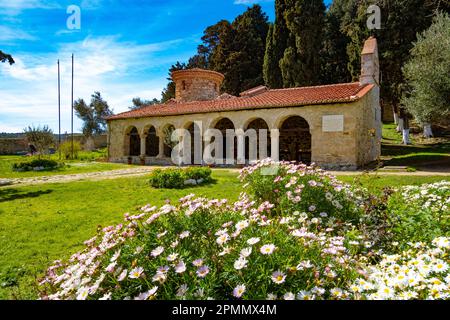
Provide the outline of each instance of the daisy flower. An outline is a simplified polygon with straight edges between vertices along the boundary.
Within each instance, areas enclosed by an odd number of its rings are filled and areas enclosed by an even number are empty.
[[[186,271],[186,266],[184,262],[182,261],[180,261],[175,267],[175,272],[178,273],[182,273]]]
[[[181,285],[177,291],[176,296],[181,297],[185,296],[186,292],[187,294],[188,288],[187,284],[182,284],[184,285]]]
[[[141,276],[144,270],[142,267],[137,267],[135,268],[130,271],[129,278],[133,279],[138,278]]]
[[[199,267],[203,265],[203,259],[197,259],[193,261],[192,264],[197,267]]]
[[[162,252],[163,254],[164,248],[165,247],[160,246],[151,251],[151,255],[152,257],[156,257],[160,255]]]
[[[125,271],[124,269],[118,277],[117,280],[120,282],[124,280],[126,278],[127,274],[127,269],[125,269]]]
[[[252,237],[254,238],[251,238],[247,240],[247,244],[252,245],[253,245],[259,242],[260,240],[260,238],[256,237]]]
[[[208,266],[201,266],[196,272],[196,273],[200,278],[204,278],[209,272],[210,271]]]
[[[241,269],[246,267],[248,261],[244,258],[240,258],[234,262],[234,268],[237,270],[241,270]]]
[[[221,235],[216,239],[216,241],[219,245],[223,245],[225,243],[230,240],[230,236],[226,233]]]
[[[265,255],[269,255],[273,253],[273,252],[276,248],[276,246],[272,244],[265,244],[267,245],[263,245],[260,249],[260,252]]]
[[[173,253],[171,254],[167,257],[167,261],[170,261],[171,262],[176,260],[178,256],[178,255],[177,253]]]
[[[250,256],[251,252],[252,252],[252,248],[250,247],[246,248],[245,248],[241,250],[240,255],[240,256],[245,258],[249,256]]]
[[[77,292],[77,298],[75,299],[80,300],[86,300],[87,296],[88,298],[89,292],[89,288],[85,287],[80,288]]]
[[[283,297],[284,300],[295,300],[295,295],[291,292],[287,292]]]
[[[235,287],[233,291],[233,296],[237,298],[241,298],[244,293],[246,290],[246,289],[245,285],[239,285]]]
[[[271,278],[273,282],[277,284],[281,284],[281,283],[285,282],[286,275],[282,272],[278,270],[273,273]]]

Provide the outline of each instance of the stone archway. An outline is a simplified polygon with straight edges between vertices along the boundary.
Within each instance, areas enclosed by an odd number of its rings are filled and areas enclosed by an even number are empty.
[[[190,146],[191,160],[191,164],[201,164],[201,160],[203,156],[204,144],[200,128],[196,123],[192,122],[189,125],[185,126],[185,129],[188,130],[190,137]],[[201,141],[200,143],[201,145],[200,147],[196,145],[197,141],[195,141],[195,138],[194,131],[196,131],[199,133]],[[196,148],[199,153],[199,155],[200,159],[197,159],[197,163],[195,163],[195,152]]]
[[[261,118],[256,118],[248,123],[245,129],[246,131],[252,129],[256,131],[257,138],[256,151],[258,160],[262,160],[263,158],[270,157],[271,153],[271,148],[270,131],[266,121]],[[261,139],[263,136],[263,132],[259,130],[266,130],[265,138],[266,146],[267,150],[266,150],[265,154],[261,154],[260,149],[262,148],[261,143]],[[250,148],[249,144],[250,140],[247,136],[245,139],[245,155],[246,161],[249,161],[249,154]],[[250,159],[253,160],[255,159]]]
[[[291,116],[283,121],[280,128],[280,135],[279,139],[280,149],[280,155],[279,153],[280,160],[301,162],[307,164],[311,164],[311,136],[309,124],[305,119],[299,116]]]
[[[227,145],[226,132],[226,130],[231,129],[234,133],[235,128],[233,122],[228,118],[222,118],[215,124],[214,128],[220,131],[221,131],[222,135],[223,143],[223,153],[224,161],[226,158],[226,150],[230,148],[232,146]],[[237,140],[236,135],[233,140],[234,141],[234,145],[233,150],[234,148],[234,154],[233,159],[236,160],[237,156]]]
[[[157,134],[156,130],[154,126],[150,126],[146,131],[146,156],[153,157],[154,157],[158,156],[159,152],[159,138]]]
[[[126,152],[128,156],[139,156],[140,154],[140,138],[138,130],[136,127],[132,127],[127,130],[126,137]]]
[[[164,141],[163,139],[164,144],[163,153],[164,157],[169,157],[170,159],[173,146],[173,142],[171,140],[171,135],[174,130],[175,130],[175,126],[171,124],[166,124],[168,125],[165,125],[162,131],[163,133]]]

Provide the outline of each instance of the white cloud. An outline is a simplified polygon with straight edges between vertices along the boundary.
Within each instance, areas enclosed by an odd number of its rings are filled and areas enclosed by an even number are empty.
[[[234,4],[239,5],[250,5],[263,2],[271,2],[274,0],[235,0],[234,3]]]
[[[37,38],[24,31],[17,29],[10,28],[5,26],[0,26],[0,41],[21,40],[37,40]]]
[[[12,16],[20,14],[23,10],[34,9],[54,9],[61,8],[61,5],[55,0],[0,0],[0,13],[6,15],[12,15]]]
[[[62,131],[70,131],[70,115],[71,53],[75,52],[75,64],[74,99],[81,98],[88,102],[93,91],[99,91],[116,113],[126,111],[133,97],[139,97],[147,99],[160,98],[161,91],[166,84],[167,70],[167,65],[179,60],[183,61],[193,53],[188,51],[179,55],[179,50],[172,50],[184,47],[194,39],[180,39],[156,43],[140,44],[119,41],[120,36],[109,36],[105,37],[87,37],[82,41],[66,44],[61,44],[56,52],[43,54],[14,54],[15,64],[11,66],[3,63],[0,67],[0,131],[20,131],[29,124],[49,124],[53,129],[57,129],[57,58],[61,59],[61,81]],[[75,116],[75,129],[77,132],[82,125]],[[149,73],[155,73],[160,75],[152,79]],[[173,56],[173,51],[178,52],[177,56]]]

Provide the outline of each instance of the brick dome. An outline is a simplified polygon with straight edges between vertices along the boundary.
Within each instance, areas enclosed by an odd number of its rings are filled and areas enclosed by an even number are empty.
[[[218,72],[197,68],[182,70],[172,72],[172,78],[176,86],[175,99],[179,102],[204,101],[213,100],[219,96],[220,92],[220,87],[224,79],[224,75]]]

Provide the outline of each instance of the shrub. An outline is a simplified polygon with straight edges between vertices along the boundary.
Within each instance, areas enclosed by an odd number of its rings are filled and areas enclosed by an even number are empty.
[[[30,171],[35,170],[38,168],[40,170],[53,170],[64,165],[63,163],[59,163],[53,160],[45,159],[33,159],[33,160],[14,163],[13,162],[12,169],[15,171]]]
[[[179,189],[184,187],[187,182],[193,182],[190,184],[199,184],[211,182],[211,169],[206,167],[189,167],[187,168],[180,168],[158,169],[154,170],[151,174],[150,179],[150,183],[152,187],[158,188],[162,188]]]
[[[209,182],[211,181],[211,177],[212,171],[209,167],[189,167],[185,169],[184,170],[184,175],[185,179],[201,180],[205,182]]]
[[[72,156],[72,142],[70,141],[65,141],[59,146],[59,150],[60,150],[62,155],[66,160],[71,158]],[[81,146],[80,142],[76,141],[74,141],[73,144],[73,149],[74,159],[78,159],[79,152],[81,151]]]
[[[182,171],[179,169],[175,169],[169,168],[171,169],[157,169],[152,172],[150,176],[150,183],[152,187],[159,188],[179,189],[184,187],[184,177]]]

